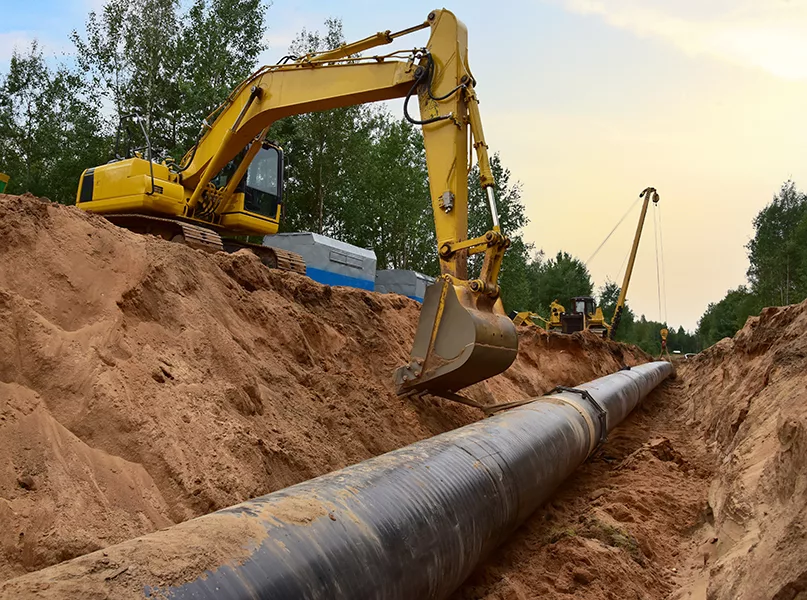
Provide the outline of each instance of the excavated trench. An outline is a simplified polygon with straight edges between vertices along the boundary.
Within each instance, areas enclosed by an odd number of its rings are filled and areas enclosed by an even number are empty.
[[[267,270],[249,253],[211,255],[118,229],[97,217],[28,197],[0,196],[0,471],[0,576],[0,597],[15,597],[13,578],[349,465],[478,420],[477,410],[435,399],[403,400],[393,393],[390,374],[407,356],[417,319],[418,304],[400,297],[322,286],[302,277]],[[455,599],[590,598],[797,598],[807,593],[807,524],[806,517],[807,399],[804,393],[807,305],[767,310],[738,334],[679,367],[679,377],[662,385],[557,492],[451,596]],[[523,329],[518,362],[506,373],[469,391],[476,400],[502,402],[542,394],[557,385],[574,385],[649,359],[640,350],[582,335],[562,336]],[[102,590],[87,590],[87,597],[106,597]],[[125,569],[114,577],[136,577]],[[45,581],[38,595],[48,596]]]

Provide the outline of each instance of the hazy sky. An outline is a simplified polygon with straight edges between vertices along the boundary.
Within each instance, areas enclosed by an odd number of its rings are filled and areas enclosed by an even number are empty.
[[[708,303],[744,281],[747,262],[744,246],[752,232],[751,220],[786,180],[807,181],[807,0],[538,0],[530,2],[465,1],[449,7],[468,25],[471,67],[477,80],[483,120],[489,143],[521,183],[530,221],[525,237],[549,255],[563,249],[586,260],[645,186],[656,186],[661,196],[668,322],[692,329]],[[376,1],[306,2],[279,0],[269,10],[266,61],[274,63],[300,28],[317,29],[328,15],[342,18],[348,39],[358,39],[378,30],[396,30],[421,21],[435,5],[421,0],[389,5]],[[69,31],[82,27],[87,11],[103,2],[87,0],[1,0],[3,18],[0,27],[0,64],[6,63],[13,47],[37,37],[49,52],[70,52]],[[629,305],[649,318],[659,319],[652,212],[650,212],[629,295]],[[636,209],[589,266],[597,285],[618,277],[639,215]],[[426,36],[412,37],[421,46]]]

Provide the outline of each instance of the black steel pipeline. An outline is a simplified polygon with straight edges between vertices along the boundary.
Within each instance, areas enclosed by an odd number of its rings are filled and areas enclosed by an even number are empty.
[[[570,390],[562,390],[501,414],[274,493],[0,584],[0,597],[35,597],[46,589],[48,598],[67,597],[199,599],[410,599],[444,598],[457,588],[479,562],[510,535],[596,447],[602,437],[621,422],[648,393],[673,372],[668,362],[653,362],[607,376]]]

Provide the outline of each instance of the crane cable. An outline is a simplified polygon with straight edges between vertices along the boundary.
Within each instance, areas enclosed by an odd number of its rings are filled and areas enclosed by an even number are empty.
[[[591,261],[598,253],[602,248],[608,240],[627,217],[642,197],[637,197],[627,210],[619,220],[614,227],[608,234],[602,242],[592,254],[589,258],[584,264],[587,266]]]
[[[659,205],[654,203],[654,235],[658,301],[659,320],[666,325],[666,311],[667,307],[666,298],[666,279],[664,270],[663,239],[661,229],[661,218]]]
[[[663,297],[662,295],[663,302],[665,324],[668,316],[667,311],[667,297],[665,259],[663,241],[663,233],[661,209],[660,209],[658,204],[656,204],[656,209],[658,213],[659,242],[661,254],[661,267],[662,271],[661,274]]]

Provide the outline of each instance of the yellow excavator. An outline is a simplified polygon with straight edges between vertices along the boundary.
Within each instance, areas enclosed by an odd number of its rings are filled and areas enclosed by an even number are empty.
[[[495,201],[494,184],[475,91],[476,81],[469,68],[466,28],[449,10],[433,10],[424,22],[397,32],[385,31],[333,50],[311,54],[284,64],[262,67],[236,87],[227,98],[206,120],[199,140],[179,163],[153,161],[145,130],[146,147],[133,156],[84,171],[78,184],[77,207],[103,215],[124,227],[211,250],[233,250],[248,246],[271,266],[280,266],[284,257],[264,255],[271,249],[238,241],[231,236],[276,234],[281,210],[283,171],[283,150],[266,140],[269,125],[286,116],[404,97],[404,116],[412,123],[422,126],[441,275],[426,293],[409,362],[394,373],[398,394],[429,393],[461,401],[456,391],[505,371],[516,358],[518,341],[514,325],[504,312],[498,278],[504,253],[510,242],[501,230]],[[471,147],[477,152],[481,185],[488,197],[492,226],[483,236],[468,239],[468,176]],[[431,34],[425,48],[361,57],[359,53],[391,43],[399,37],[428,28]],[[480,277],[468,279],[468,255],[484,253]],[[419,119],[409,115],[409,102],[416,97],[420,107]]]

